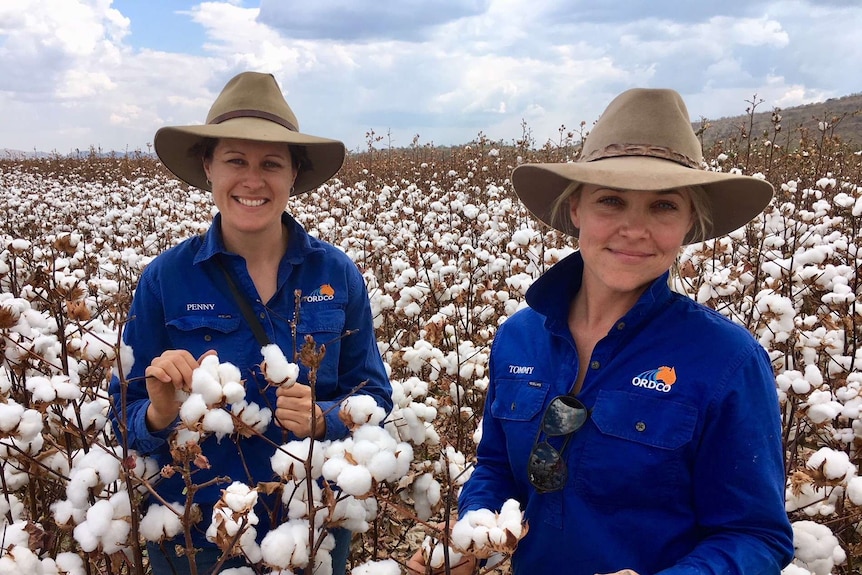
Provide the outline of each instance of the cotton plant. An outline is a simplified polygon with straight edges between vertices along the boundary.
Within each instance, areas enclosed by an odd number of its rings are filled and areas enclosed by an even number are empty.
[[[798,575],[831,575],[835,566],[844,564],[847,558],[846,553],[828,526],[808,520],[792,522],[795,555],[790,567],[782,571],[783,575],[797,575],[797,567],[802,570]]]
[[[167,539],[171,539],[183,533],[183,524],[182,519],[185,512],[185,505],[179,502],[174,502],[168,505],[164,505],[160,503],[152,503],[148,506],[141,519],[139,526],[141,536],[149,541],[160,542]]]
[[[182,425],[177,431],[175,441],[179,446],[189,442],[198,443],[205,434],[213,434],[220,441],[226,436],[238,431],[245,435],[264,432],[270,423],[272,415],[271,410],[245,401],[245,388],[239,369],[229,362],[220,362],[217,355],[209,355],[202,359],[199,367],[193,371],[190,391],[177,390],[177,398],[181,402],[179,417]]]
[[[292,519],[269,531],[260,542],[260,560],[266,566],[273,569],[272,573],[279,573],[285,575],[293,573],[295,569],[307,568],[311,561],[311,541],[317,541],[322,538],[320,545],[314,551],[314,565],[313,572],[317,575],[332,575],[332,564],[331,553],[335,546],[335,541],[333,536],[315,529],[312,535],[313,539],[309,539],[310,532],[308,520]]]
[[[845,494],[849,488],[856,497],[860,484],[855,465],[845,452],[823,447],[811,455],[806,462],[805,468],[798,471],[790,477],[785,495],[787,512],[802,511],[807,517],[831,516],[835,513],[838,506],[842,505]]]
[[[113,494],[110,498],[98,500],[85,511],[84,519],[75,526],[73,532],[74,538],[84,552],[100,551],[109,555],[115,553],[128,550],[131,527],[130,519],[131,513],[131,505],[128,492],[123,490]]]
[[[376,484],[383,482],[396,482],[408,473],[413,457],[413,448],[409,443],[399,442],[380,426],[376,423],[369,422],[354,429],[351,436],[342,441],[331,444],[327,449],[325,461],[322,468],[322,474],[324,478],[335,483],[342,492],[355,497],[371,496]],[[354,400],[359,398],[349,398],[344,401],[348,404],[347,412],[356,414],[356,408],[350,409],[350,405],[356,406],[359,402]],[[365,419],[364,415],[356,419]]]
[[[81,543],[110,553],[121,549],[128,530],[121,523],[110,524],[110,532],[105,532],[103,526],[110,523],[104,518],[109,516],[108,509],[102,502],[111,502],[111,512],[120,513],[131,509],[122,474],[127,473],[139,479],[151,480],[158,475],[158,467],[152,458],[139,456],[133,452],[123,462],[120,448],[95,447],[86,452],[80,450],[72,454],[72,466],[66,471],[68,464],[63,458],[46,459],[44,463],[57,473],[68,475],[64,499],[59,499],[51,504],[51,516],[57,525],[76,529],[75,538]],[[127,526],[129,514],[111,516],[111,521],[125,521]],[[140,495],[147,490],[143,482],[136,482],[136,488]],[[99,511],[90,512],[97,505],[91,505],[91,497],[99,504]],[[80,527],[85,522],[88,526]],[[109,539],[116,535],[116,540]]]
[[[212,514],[212,520],[206,532],[207,539],[215,543],[227,556],[242,555],[254,564],[261,560],[261,549],[256,541],[257,531],[255,526],[260,521],[253,509],[258,499],[258,491],[241,482],[236,481],[222,491],[220,499],[214,506]]]
[[[438,432],[434,426],[434,422],[438,415],[438,410],[427,396],[428,392],[428,383],[416,377],[410,377],[403,380],[391,379],[392,390],[393,409],[383,425],[392,436],[401,441],[409,442],[415,446],[425,445],[439,445],[440,437]]]
[[[527,534],[528,528],[518,501],[511,499],[503,503],[499,512],[483,509],[468,511],[456,521],[452,528],[448,548],[449,563],[454,566],[466,555],[482,558],[487,558],[501,554],[509,555],[514,552],[520,540]],[[429,535],[423,540],[421,551],[426,564],[436,569],[444,566],[446,555],[446,543],[442,540]]]

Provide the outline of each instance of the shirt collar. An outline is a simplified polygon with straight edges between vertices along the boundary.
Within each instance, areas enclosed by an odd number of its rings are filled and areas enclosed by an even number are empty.
[[[525,298],[531,308],[546,318],[546,326],[561,322],[568,329],[567,325],[569,309],[572,300],[581,286],[584,264],[581,253],[576,251],[551,267],[528,288]],[[635,304],[623,317],[628,325],[634,326],[645,318],[650,317],[673,296],[668,284],[669,272],[665,272],[651,283]]]
[[[295,264],[301,262],[307,255],[323,250],[323,248],[312,244],[312,238],[300,224],[285,211],[282,215],[282,224],[287,228],[289,240],[287,250],[283,259]],[[222,234],[222,225],[221,214],[217,213],[213,219],[212,224],[204,236],[202,244],[195,257],[194,263],[197,264],[210,259],[219,253],[229,254],[224,245]]]

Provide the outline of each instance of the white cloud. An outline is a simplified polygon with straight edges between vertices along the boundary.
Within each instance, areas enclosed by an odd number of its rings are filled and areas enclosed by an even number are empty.
[[[580,1],[488,0],[446,0],[445,9],[416,0],[387,3],[376,0],[323,0],[296,5],[270,0],[179,2],[189,26],[203,31],[205,43],[196,55],[160,51],[158,43],[135,49],[127,43],[134,24],[106,0],[22,0],[0,4],[0,107],[7,111],[0,127],[0,148],[70,151],[96,145],[106,149],[144,149],[161,125],[201,123],[223,84],[237,72],[248,69],[275,73],[305,132],[342,139],[352,149],[365,147],[365,132],[387,133],[394,145],[408,145],[416,133],[422,142],[464,144],[481,132],[493,139],[519,139],[525,119],[538,143],[557,137],[561,124],[573,129],[582,121],[591,124],[614,94],[633,86],[675,87],[684,95],[693,118],[743,114],[746,99],[757,93],[768,107],[796,105],[860,90],[848,70],[862,68],[862,44],[855,39],[862,24],[862,9],[852,2],[801,0],[752,1],[738,7],[714,0],[689,4],[657,0],[646,10],[638,0],[621,0],[613,6]]]

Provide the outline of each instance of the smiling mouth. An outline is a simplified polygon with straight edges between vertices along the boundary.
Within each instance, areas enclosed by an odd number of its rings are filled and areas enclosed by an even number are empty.
[[[645,258],[650,256],[650,253],[629,251],[625,250],[613,249],[611,251],[618,256],[622,257],[633,258]]]
[[[249,199],[237,197],[235,199],[241,204],[248,207],[258,207],[266,203],[267,199]]]

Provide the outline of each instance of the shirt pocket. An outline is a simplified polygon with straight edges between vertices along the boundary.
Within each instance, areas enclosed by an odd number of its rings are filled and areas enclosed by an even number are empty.
[[[515,378],[500,378],[495,381],[495,395],[490,409],[492,415],[501,425],[504,432],[509,459],[514,469],[522,468],[523,470],[536,435],[550,387],[549,383]]]
[[[649,397],[622,391],[600,391],[591,413],[592,425],[575,465],[575,489],[596,506],[614,508],[666,505],[675,500],[688,501],[690,489],[689,449],[698,419],[698,412],[695,407],[661,398]]]
[[[176,349],[186,349],[196,357],[208,350],[213,349],[217,351],[232,349],[236,350],[240,344],[239,337],[242,318],[231,316],[186,315],[170,319],[166,323],[171,340]]]
[[[326,345],[326,352],[317,374],[317,392],[319,397],[324,398],[334,397],[338,381],[340,349],[344,340],[340,336],[344,333],[345,323],[345,313],[343,309],[333,307],[325,308],[319,306],[309,310],[300,311],[300,318],[297,324],[297,351],[301,350],[307,335],[312,338],[316,347]],[[299,364],[302,372],[301,381],[307,381],[308,366]]]

